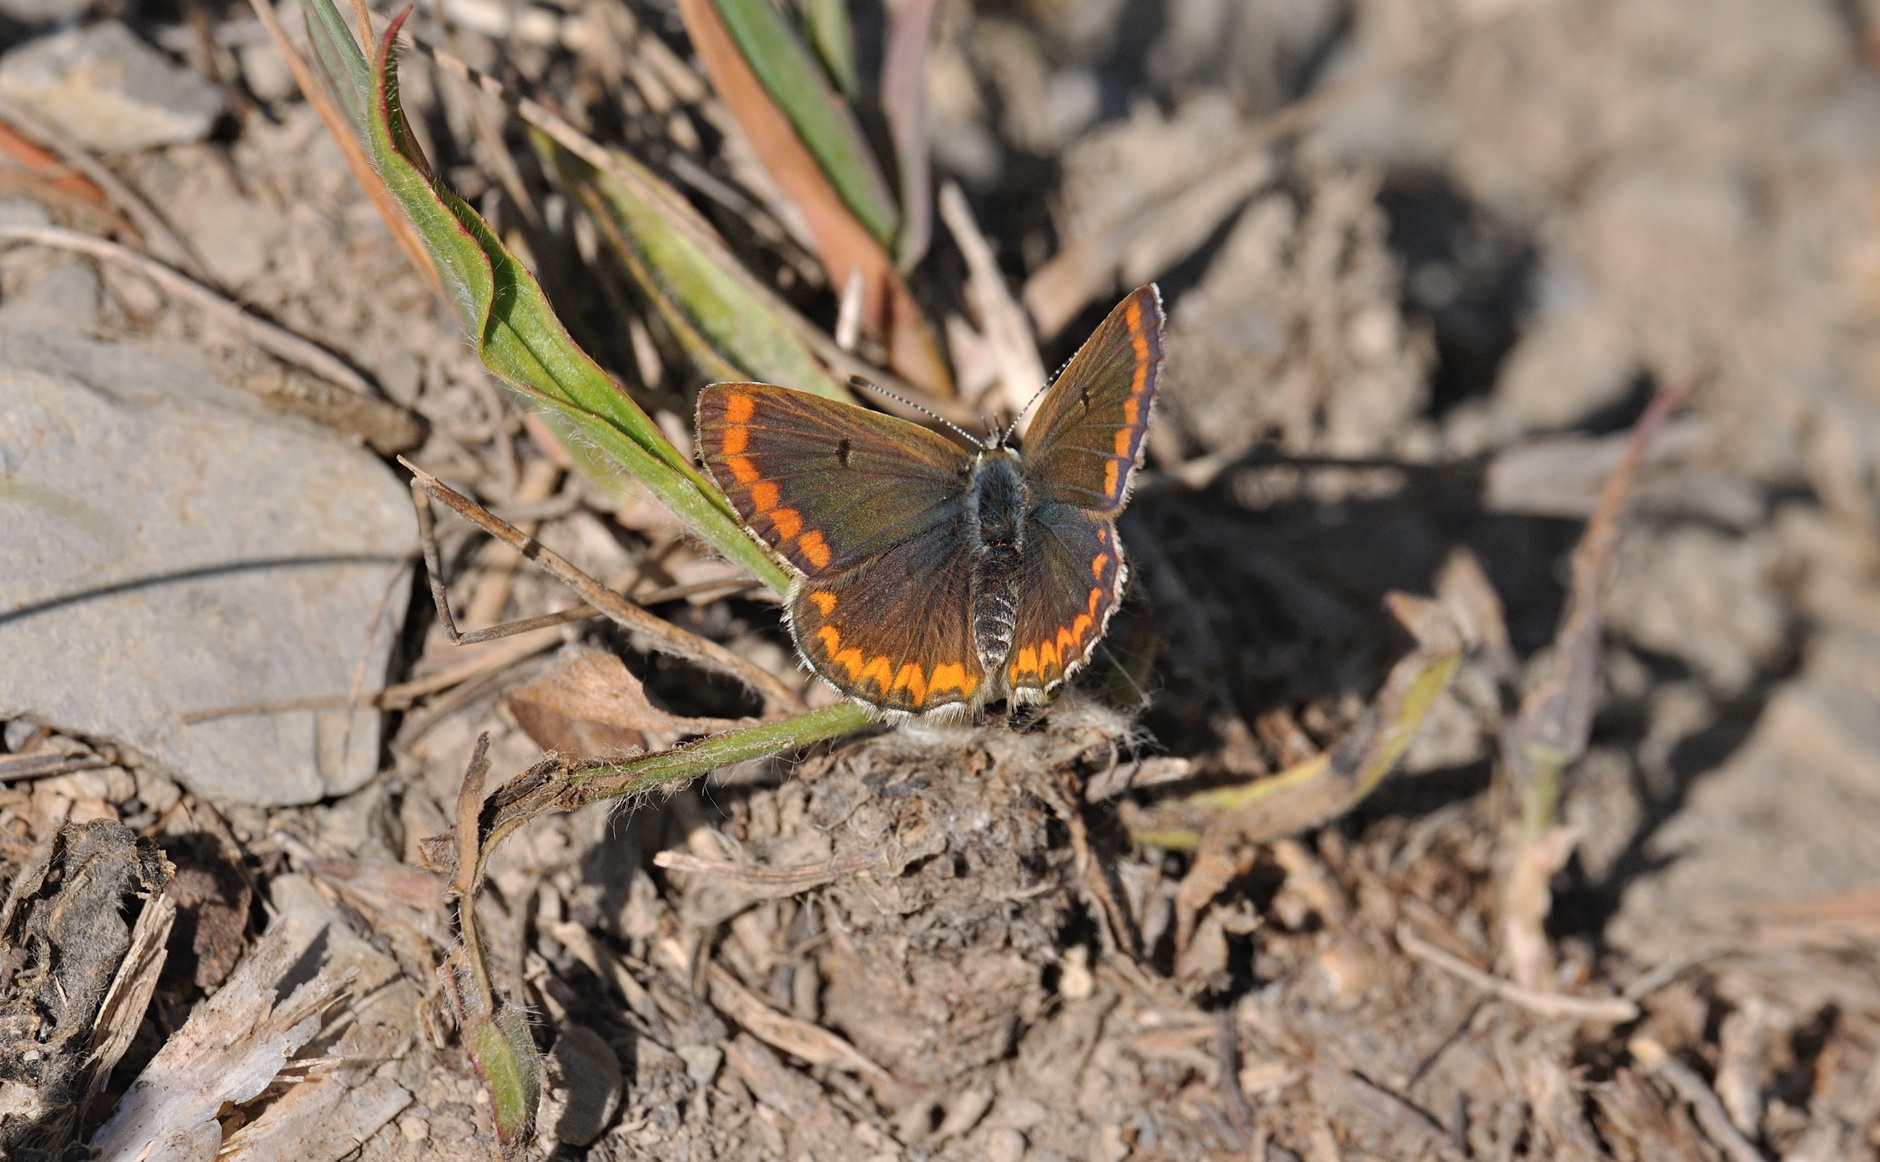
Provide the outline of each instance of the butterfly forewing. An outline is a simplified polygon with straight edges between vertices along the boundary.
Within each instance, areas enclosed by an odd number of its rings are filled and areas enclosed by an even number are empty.
[[[1113,522],[1065,503],[1043,504],[1031,513],[1025,525],[1021,572],[1024,582],[1019,591],[1012,650],[1006,662],[1004,680],[1009,694],[1018,701],[1038,700],[1084,664],[1104,630],[1117,602],[1125,572]]]
[[[792,633],[803,656],[821,677],[846,694],[885,710],[924,714],[983,699],[984,673],[970,644],[972,553],[965,541],[964,495],[972,457],[953,442],[903,420],[768,384],[733,383],[709,386],[699,396],[698,423],[701,458],[752,531],[804,574],[792,589],[789,606]]]
[[[1120,511],[1127,497],[1130,477],[1139,460],[1156,390],[1162,351],[1163,312],[1155,286],[1139,287],[1117,306],[1078,351],[1041,400],[1024,442],[1027,481],[1035,501],[1058,502],[1110,516]]]
[[[903,420],[809,394],[763,384],[727,383],[708,386],[700,393],[697,419],[701,459],[754,533],[806,576],[843,569],[960,515],[969,455],[951,441]]]

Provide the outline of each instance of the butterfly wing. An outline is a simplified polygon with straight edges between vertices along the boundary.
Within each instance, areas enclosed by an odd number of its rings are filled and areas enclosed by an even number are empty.
[[[1113,519],[1123,508],[1149,423],[1162,355],[1163,312],[1158,291],[1150,284],[1126,296],[1082,346],[1043,397],[1024,444],[1025,479],[1034,506],[1026,517],[1013,643],[1002,678],[1014,701],[1041,700],[1087,661],[1117,604],[1127,572]]]
[[[844,403],[780,387],[750,383],[724,383],[707,386],[698,397],[697,424],[701,460],[754,534],[807,576],[841,570],[961,515],[970,456],[951,441],[909,422]]]
[[[800,581],[790,595],[790,623],[800,651],[819,675],[847,695],[889,711],[926,714],[983,701],[984,674],[971,635],[972,554],[965,543],[965,523],[958,519],[941,523],[847,569],[826,571]]]
[[[1012,649],[1005,664],[1004,683],[1014,702],[1040,701],[1087,661],[1118,602],[1126,573],[1113,521],[1068,504],[1050,502],[1031,511],[1024,525],[1021,576]]]
[[[1063,503],[1111,518],[1122,509],[1147,431],[1163,353],[1162,336],[1164,317],[1157,288],[1148,284],[1124,299],[1081,347],[1042,398],[1024,442],[1027,483],[1035,500]]]
[[[792,588],[788,605],[791,630],[799,650],[819,676],[847,695],[889,711],[923,714],[978,701],[985,675],[970,641],[971,554],[965,542],[965,496],[971,455],[950,441],[904,420],[768,384],[713,384],[699,395],[698,426],[701,459],[754,534],[786,558],[803,575]]]

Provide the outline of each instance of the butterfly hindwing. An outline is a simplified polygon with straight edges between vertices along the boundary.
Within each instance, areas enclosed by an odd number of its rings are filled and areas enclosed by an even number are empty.
[[[972,644],[970,617],[972,554],[964,542],[965,522],[958,518],[940,523],[849,569],[827,571],[799,582],[790,595],[791,628],[800,651],[818,674],[845,694],[891,712],[924,714],[983,701],[985,676]]]
[[[1004,684],[1014,701],[1037,701],[1083,665],[1101,637],[1120,594],[1126,572],[1113,521],[1064,503],[1048,503],[1031,511],[1024,528],[1021,574],[1025,581],[1019,590],[1012,649],[1005,664]]]
[[[1157,289],[1152,285],[1139,288],[1122,301],[1082,346],[1042,398],[1024,442],[1027,481],[1035,501],[1058,502],[1113,517],[1125,504],[1131,475],[1139,461],[1156,390],[1162,351],[1164,317]]]
[[[907,421],[810,394],[765,384],[725,383],[708,386],[700,393],[697,416],[701,460],[750,529],[805,576],[843,570],[959,515],[970,456],[951,441]]]

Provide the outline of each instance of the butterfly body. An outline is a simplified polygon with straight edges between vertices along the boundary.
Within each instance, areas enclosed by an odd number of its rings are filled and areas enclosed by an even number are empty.
[[[996,446],[981,453],[974,463],[969,484],[966,525],[969,542],[975,546],[971,605],[974,646],[983,669],[994,673],[1010,653],[1016,624],[1024,532],[1029,496],[1018,454]]]
[[[845,694],[891,715],[958,715],[1002,696],[1012,702],[1041,701],[1089,659],[1120,597],[1127,573],[1115,527],[1147,431],[1161,356],[1162,311],[1154,287],[1143,287],[1118,306],[1044,394],[1029,433],[1019,448],[1002,436],[970,449],[906,420],[768,384],[713,384],[699,395],[698,424],[701,459],[752,531],[796,571],[785,614],[800,653],[816,673]]]

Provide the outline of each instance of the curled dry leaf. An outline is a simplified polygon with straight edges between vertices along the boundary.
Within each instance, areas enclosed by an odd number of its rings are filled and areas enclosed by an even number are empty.
[[[546,750],[581,756],[617,756],[639,749],[664,750],[681,736],[716,733],[738,725],[730,719],[677,717],[651,704],[640,681],[611,653],[574,643],[564,648],[540,676],[508,693],[505,702],[524,731]]]

